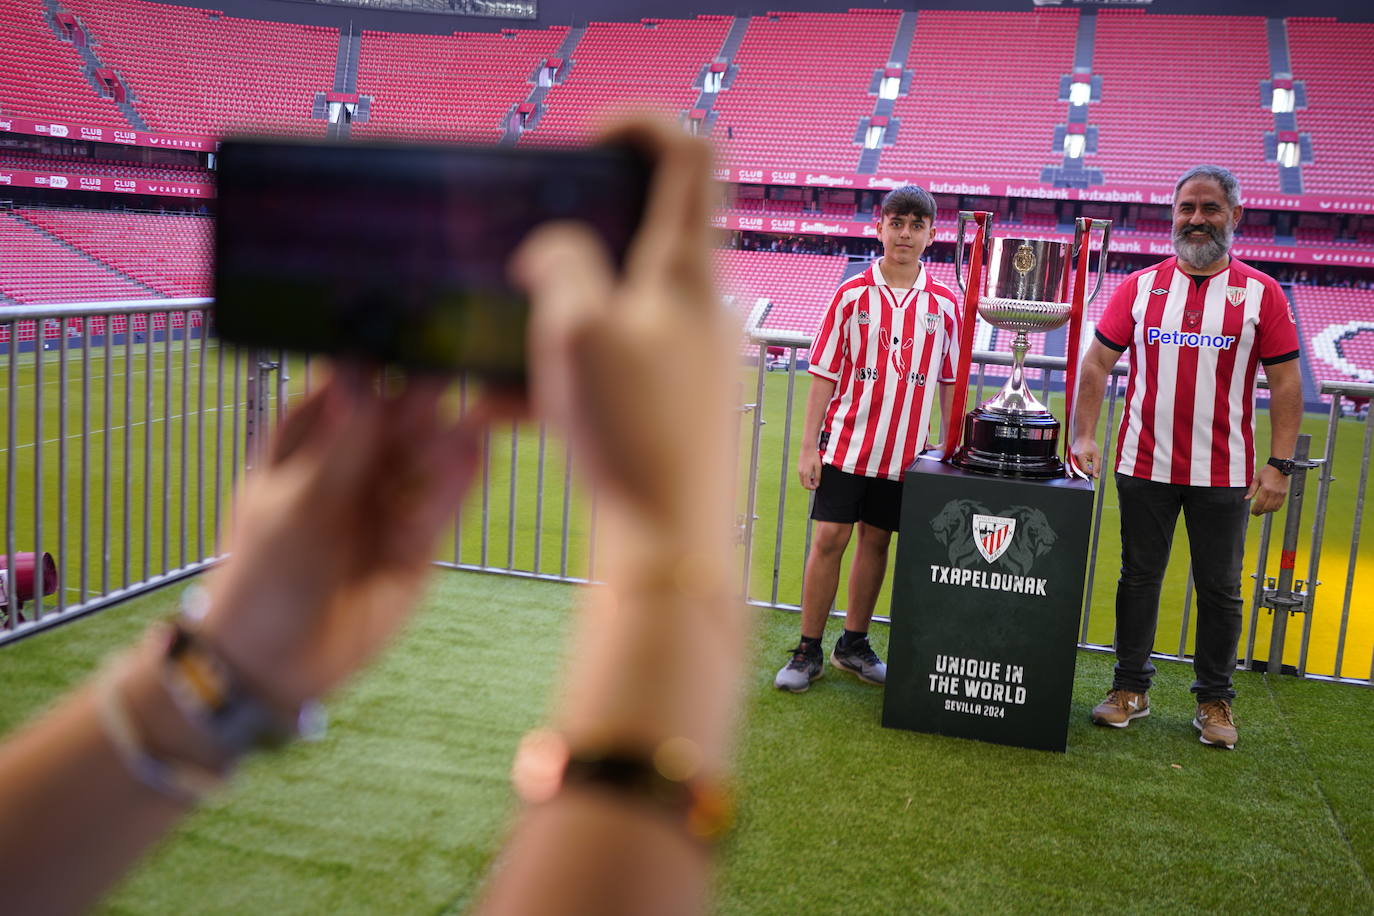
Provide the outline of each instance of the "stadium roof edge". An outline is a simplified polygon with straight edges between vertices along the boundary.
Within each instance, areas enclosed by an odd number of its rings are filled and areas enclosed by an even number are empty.
[[[540,12],[536,19],[528,20],[462,16],[424,12],[365,9],[306,0],[150,0],[159,3],[220,11],[229,16],[334,27],[346,31],[351,25],[355,32],[367,29],[428,34],[449,34],[455,31],[499,31],[506,28],[540,29],[555,25],[585,25],[589,20],[631,22],[646,18],[663,18],[662,0],[536,0]],[[1374,21],[1374,4],[1335,0],[1307,0],[1298,11],[1290,0],[1212,0],[1201,10],[1195,0],[1145,0],[1150,12],[1164,14],[1290,17],[1300,12],[1303,17],[1332,17],[1346,21]],[[726,0],[701,0],[676,12],[675,18],[690,18],[699,14],[762,15],[779,8],[799,12],[844,12],[873,5],[872,0],[763,0],[755,4]],[[1026,11],[1038,8],[1031,0],[922,0],[921,9],[936,9]],[[1052,4],[1092,11],[1107,5],[1107,0],[1050,0]],[[1123,7],[1122,0],[1113,0],[1111,8]]]

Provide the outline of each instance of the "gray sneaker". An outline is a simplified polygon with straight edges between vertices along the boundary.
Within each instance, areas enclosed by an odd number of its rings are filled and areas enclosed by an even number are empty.
[[[805,692],[809,687],[811,682],[823,676],[824,672],[823,660],[820,653],[808,654],[800,645],[792,651],[790,661],[776,674],[774,683],[776,688],[796,693]]]
[[[836,667],[853,673],[862,680],[871,684],[884,685],[886,677],[886,666],[873,650],[866,637],[844,648],[837,643],[831,654],[831,664]]]

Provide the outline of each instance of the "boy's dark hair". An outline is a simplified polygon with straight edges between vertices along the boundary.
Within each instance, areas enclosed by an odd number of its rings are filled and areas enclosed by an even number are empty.
[[[937,211],[936,204],[931,194],[921,187],[913,185],[905,185],[892,190],[884,196],[881,206],[881,212],[884,217],[893,216],[913,216],[923,218],[928,224],[934,222]]]

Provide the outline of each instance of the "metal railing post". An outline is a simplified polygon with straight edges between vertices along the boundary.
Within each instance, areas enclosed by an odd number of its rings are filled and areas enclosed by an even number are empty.
[[[740,591],[746,602],[749,597],[753,549],[753,541],[758,473],[758,460],[760,452],[762,429],[765,422],[762,415],[765,387],[766,361],[766,345],[758,347],[757,376],[754,404],[743,404],[740,409],[744,412],[753,411],[753,424],[746,500],[741,521],[741,528],[744,548]]]
[[[1302,434],[1298,438],[1293,457],[1297,465],[1290,482],[1279,574],[1275,586],[1264,590],[1263,606],[1271,610],[1273,614],[1270,643],[1266,672],[1275,674],[1282,673],[1287,624],[1290,614],[1307,610],[1304,594],[1294,590],[1294,569],[1305,487],[1305,471],[1314,465],[1307,461],[1310,447],[1310,435]]]

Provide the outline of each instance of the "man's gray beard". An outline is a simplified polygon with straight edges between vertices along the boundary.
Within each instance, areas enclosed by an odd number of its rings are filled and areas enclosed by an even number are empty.
[[[1209,236],[1200,241],[1192,241],[1179,232],[1174,232],[1173,243],[1178,258],[1187,265],[1196,269],[1202,269],[1215,263],[1228,253],[1233,237],[1233,228],[1228,224],[1225,228],[1216,231],[1220,238]]]

